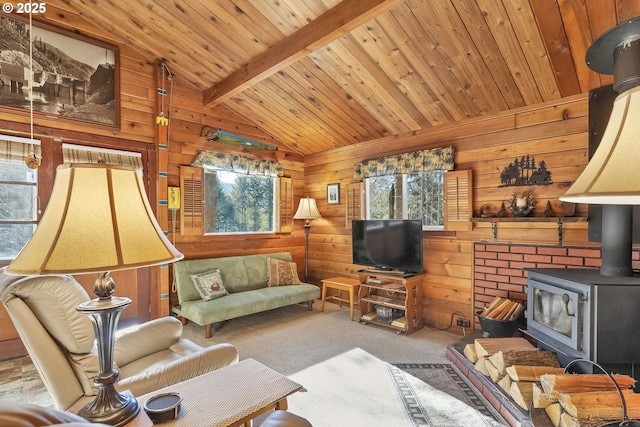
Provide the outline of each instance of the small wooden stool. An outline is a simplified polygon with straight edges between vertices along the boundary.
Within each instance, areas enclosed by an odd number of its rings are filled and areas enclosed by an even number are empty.
[[[342,307],[342,301],[350,304],[350,319],[354,320],[354,308],[357,292],[360,286],[360,281],[357,279],[342,277],[335,277],[333,278],[322,280],[323,285],[321,301],[322,299],[321,309],[324,313],[324,305],[326,300],[334,300],[339,301],[339,306]],[[327,288],[335,289],[339,291],[338,295],[331,295],[327,296]],[[341,293],[343,291],[349,291],[349,300],[342,298]]]

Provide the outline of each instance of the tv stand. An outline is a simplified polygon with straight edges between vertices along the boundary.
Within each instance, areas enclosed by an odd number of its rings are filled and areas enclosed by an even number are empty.
[[[366,269],[359,271],[360,286],[359,291],[359,309],[361,314],[360,323],[365,324],[370,323],[394,329],[399,334],[404,333],[408,335],[423,327],[423,305],[422,288],[423,274],[401,272],[394,274],[389,271],[372,270]],[[401,315],[385,319],[378,318],[378,307],[390,309]]]
[[[416,273],[399,270],[374,269],[363,269],[358,272],[363,273],[374,275],[386,275],[404,277],[413,277]]]

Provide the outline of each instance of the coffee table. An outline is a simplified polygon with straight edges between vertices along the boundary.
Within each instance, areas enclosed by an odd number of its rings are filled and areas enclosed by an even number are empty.
[[[153,396],[161,393],[178,392],[182,398],[181,411],[177,419],[162,423],[162,427],[202,427],[251,426],[255,417],[272,409],[287,410],[287,396],[302,389],[301,385],[293,381],[253,359],[246,359],[235,364],[147,394],[137,397],[141,408],[140,413],[135,419],[126,425],[126,427],[149,427],[153,425],[144,411],[143,406],[146,401]]]

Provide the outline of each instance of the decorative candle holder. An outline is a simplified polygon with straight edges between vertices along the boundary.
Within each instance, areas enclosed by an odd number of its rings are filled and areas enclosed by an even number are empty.
[[[513,191],[512,197],[509,201],[509,205],[507,208],[511,211],[514,216],[519,217],[528,216],[535,208],[535,201],[531,195],[531,191],[528,191],[525,197],[518,197],[517,193]]]

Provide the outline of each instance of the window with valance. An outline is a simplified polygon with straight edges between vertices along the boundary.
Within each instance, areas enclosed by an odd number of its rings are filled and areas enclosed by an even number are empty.
[[[353,219],[422,219],[424,229],[437,230],[455,230],[466,229],[470,223],[467,218],[471,216],[470,193],[470,170],[461,175],[454,171],[454,147],[445,147],[399,154],[361,162],[354,165],[354,183],[347,187],[347,228]],[[461,218],[461,212],[467,217]]]
[[[200,151],[191,165],[193,167],[203,167],[211,169],[226,171],[251,175],[260,175],[278,177],[283,176],[283,167],[281,163],[276,161],[249,157],[236,154],[206,151]]]
[[[386,175],[408,174],[420,172],[429,172],[437,170],[445,171],[454,169],[454,148],[451,146],[443,148],[438,148],[394,155],[372,160],[368,160],[354,164],[354,180],[360,182],[367,178]]]
[[[181,232],[195,235],[227,233],[250,233],[291,232],[293,223],[292,219],[293,201],[291,178],[283,177],[283,165],[277,161],[234,154],[206,151],[200,151],[190,166],[181,168],[181,181],[183,200],[181,219],[183,224],[195,224],[184,228]]]
[[[31,139],[0,135],[0,233],[2,240],[0,247],[0,260],[10,260],[15,257],[30,238],[36,228],[38,207],[37,168],[40,163],[41,155],[40,141]]]

